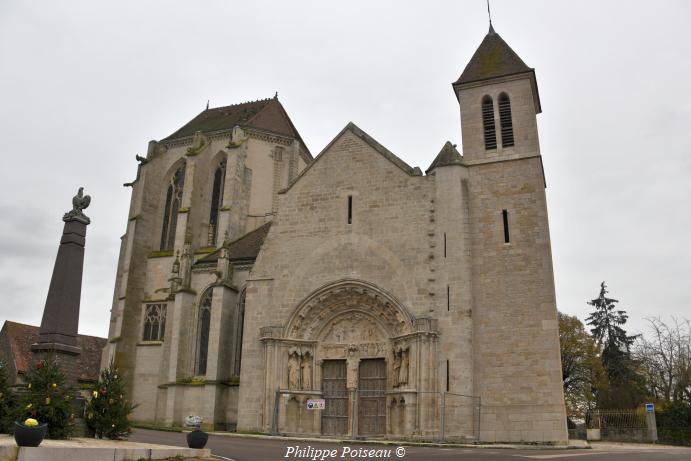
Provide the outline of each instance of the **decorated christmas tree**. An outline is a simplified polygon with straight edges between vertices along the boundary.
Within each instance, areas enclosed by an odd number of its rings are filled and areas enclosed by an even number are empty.
[[[117,439],[126,438],[131,432],[131,425],[128,417],[136,406],[126,399],[123,381],[112,361],[109,367],[102,370],[99,380],[92,389],[90,399],[86,405],[85,416],[87,426],[94,431],[96,437],[101,438]]]
[[[14,395],[10,390],[8,373],[5,364],[0,361],[0,433],[9,433],[13,428],[13,424],[15,408]]]
[[[40,424],[48,423],[48,438],[55,439],[68,439],[72,432],[74,417],[72,413],[71,402],[73,398],[73,389],[66,385],[66,378],[59,365],[50,355],[46,360],[38,361],[26,375],[27,391],[24,397],[22,409],[23,414],[22,421],[26,418],[36,419]]]

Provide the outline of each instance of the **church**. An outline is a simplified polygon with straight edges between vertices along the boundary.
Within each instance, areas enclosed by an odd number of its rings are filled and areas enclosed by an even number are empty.
[[[462,148],[443,141],[425,171],[408,164],[351,122],[314,158],[277,97],[205,110],[170,136],[150,143],[134,179],[126,231],[122,239],[107,343],[101,366],[112,360],[120,367],[136,407],[134,420],[179,427],[188,415],[202,416],[206,429],[288,434],[423,440],[429,439],[564,443],[567,439],[550,237],[537,120],[541,107],[535,73],[491,27],[452,88],[460,108]]]

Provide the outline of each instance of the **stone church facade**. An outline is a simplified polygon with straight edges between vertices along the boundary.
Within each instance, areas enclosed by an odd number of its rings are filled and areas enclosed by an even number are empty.
[[[105,362],[114,359],[125,372],[137,407],[135,419],[179,426],[186,415],[201,415],[206,426],[247,431],[422,439],[440,436],[442,420],[447,437],[488,441],[564,442],[567,438],[544,174],[538,140],[536,116],[541,110],[535,74],[491,28],[453,88],[461,108],[462,154],[447,142],[423,175],[350,122],[314,160],[277,98],[204,111],[176,133],[159,142],[152,142],[135,179],[128,227],[122,245]],[[307,409],[310,399],[325,399],[325,410]]]

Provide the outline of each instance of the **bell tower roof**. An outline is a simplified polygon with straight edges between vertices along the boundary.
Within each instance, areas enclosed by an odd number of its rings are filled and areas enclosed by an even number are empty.
[[[501,37],[490,24],[489,30],[459,78],[455,83],[455,85],[463,84],[531,71],[532,69],[526,65],[523,61],[505,41]]]
[[[469,86],[481,85],[486,81],[489,85],[490,80],[524,74],[531,80],[536,113],[541,113],[541,106],[534,69],[528,66],[494,29],[490,21],[489,30],[458,79],[452,84],[458,98],[458,91]]]

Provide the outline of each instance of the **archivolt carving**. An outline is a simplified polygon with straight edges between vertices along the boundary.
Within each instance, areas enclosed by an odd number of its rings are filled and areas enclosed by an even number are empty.
[[[362,281],[346,280],[323,287],[312,294],[301,303],[289,321],[285,333],[285,337],[299,339],[316,339],[327,325],[331,330],[326,332],[327,336],[331,335],[339,342],[351,342],[348,335],[367,335],[368,329],[356,332],[356,323],[374,320],[389,337],[397,336],[411,332],[412,319],[393,297],[375,286]],[[339,319],[332,325],[328,325],[342,315],[344,320]],[[359,310],[363,315],[358,319],[356,314]],[[373,335],[375,329],[370,328]],[[348,317],[343,315],[349,313]]]

